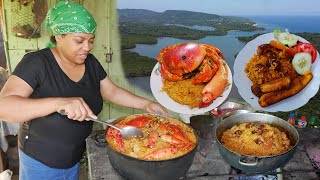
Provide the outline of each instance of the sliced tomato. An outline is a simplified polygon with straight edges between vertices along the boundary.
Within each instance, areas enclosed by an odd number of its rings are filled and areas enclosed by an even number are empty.
[[[295,48],[296,53],[303,52],[309,53],[312,57],[312,63],[314,62],[317,56],[317,51],[315,46],[309,43],[301,42],[300,42],[295,46],[294,50]]]

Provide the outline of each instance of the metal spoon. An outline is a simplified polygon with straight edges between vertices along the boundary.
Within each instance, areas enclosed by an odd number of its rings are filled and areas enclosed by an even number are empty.
[[[90,117],[88,117],[84,120],[90,121],[90,120],[95,122],[102,123],[113,128],[118,130],[124,139],[139,138],[143,138],[143,133],[140,129],[133,126],[128,126],[121,128],[110,123],[108,123],[99,119],[94,119]],[[59,113],[62,115],[67,115],[64,110],[61,110]]]

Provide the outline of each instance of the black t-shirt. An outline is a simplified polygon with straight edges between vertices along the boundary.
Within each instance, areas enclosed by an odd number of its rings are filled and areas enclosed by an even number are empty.
[[[88,55],[85,64],[85,73],[81,80],[77,82],[72,81],[62,70],[55,59],[50,49],[46,48],[38,51],[26,54],[14,70],[13,74],[21,78],[32,87],[34,91],[30,97],[35,99],[39,98],[54,97],[82,97],[96,115],[102,111],[103,102],[100,90],[100,81],[104,79],[107,75],[104,69],[95,57],[91,54]],[[67,116],[60,115],[59,113],[53,113],[46,116],[22,123],[19,130],[19,147],[24,153],[50,167],[57,168],[69,168],[76,164],[80,159],[85,149],[85,140],[92,131],[92,121],[87,121],[81,122],[68,119]]]

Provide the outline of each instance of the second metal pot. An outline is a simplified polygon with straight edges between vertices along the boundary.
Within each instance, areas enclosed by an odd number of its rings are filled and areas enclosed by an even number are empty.
[[[230,116],[222,121],[218,126],[216,132],[217,143],[220,153],[226,162],[232,166],[242,171],[251,173],[253,172],[262,173],[274,170],[286,164],[292,157],[295,151],[297,145],[299,141],[299,135],[296,129],[284,120],[275,116],[267,114],[259,113],[244,113]],[[225,147],[220,141],[222,136],[223,132],[237,124],[248,122],[258,122],[267,123],[278,128],[282,131],[285,131],[289,137],[292,147],[289,151],[278,155],[268,156],[253,156],[243,155],[232,151]]]

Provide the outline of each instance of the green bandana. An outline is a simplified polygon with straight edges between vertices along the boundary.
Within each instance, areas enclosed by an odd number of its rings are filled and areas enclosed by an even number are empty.
[[[57,35],[75,33],[86,33],[95,34],[96,26],[97,26],[95,21],[93,17],[90,12],[87,11],[83,6],[67,1],[59,1],[48,13],[46,19],[46,28],[52,30],[54,36]]]

